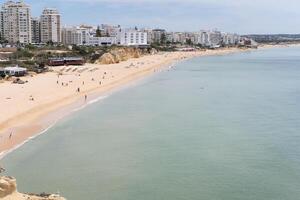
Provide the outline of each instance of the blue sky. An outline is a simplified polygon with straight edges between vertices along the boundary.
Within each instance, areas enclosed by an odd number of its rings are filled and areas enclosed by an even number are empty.
[[[238,33],[242,34],[247,33],[300,33],[300,0],[24,0],[31,5],[33,16],[39,16],[44,7],[53,7],[58,8],[62,15],[63,24],[74,25],[84,23],[95,25],[105,23],[119,24],[126,27],[131,27],[136,25],[139,27],[164,28],[174,31],[195,31],[203,29],[215,29]]]

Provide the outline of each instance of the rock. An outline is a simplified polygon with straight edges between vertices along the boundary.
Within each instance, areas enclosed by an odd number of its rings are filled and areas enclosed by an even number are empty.
[[[0,180],[0,198],[4,198],[6,196],[10,195],[15,192],[16,192],[17,187],[16,182],[16,180],[14,178],[10,177],[6,176],[8,177],[1,177]]]
[[[15,78],[13,81],[14,84],[24,84],[27,83],[19,78]]]
[[[106,53],[102,55],[96,62],[96,64],[112,64],[116,63],[114,56],[110,53]]]
[[[137,58],[141,57],[144,53],[141,49],[135,48],[123,47],[121,48],[117,48],[113,49],[109,52],[102,55],[95,63],[98,64],[113,64],[118,63],[123,61],[127,61],[129,59],[133,58]]]
[[[6,176],[2,177],[0,177],[0,199],[3,200],[66,200],[65,198],[58,196],[60,195],[51,194],[51,195],[43,193],[41,195],[29,194],[23,194],[18,192],[17,189],[16,179],[12,177]]]
[[[157,54],[159,52],[154,48],[153,47],[150,51],[150,54],[153,55]]]

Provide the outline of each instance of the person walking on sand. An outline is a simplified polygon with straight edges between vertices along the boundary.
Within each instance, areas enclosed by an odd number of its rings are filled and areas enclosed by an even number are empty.
[[[87,95],[85,95],[85,101],[87,101]]]
[[[80,92],[80,88],[78,86],[77,90],[78,94]]]
[[[12,137],[12,133],[13,135],[12,131],[9,136],[9,139],[13,138]]]

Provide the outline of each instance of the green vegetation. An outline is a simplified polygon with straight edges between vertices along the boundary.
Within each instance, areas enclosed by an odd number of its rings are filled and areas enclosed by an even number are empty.
[[[96,30],[96,37],[101,37],[102,35],[99,25]]]

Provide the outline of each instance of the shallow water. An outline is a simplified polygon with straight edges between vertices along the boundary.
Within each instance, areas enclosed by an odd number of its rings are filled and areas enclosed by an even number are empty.
[[[281,48],[254,51],[224,56],[214,56],[197,58],[180,63],[173,70],[160,73],[142,81],[136,86],[119,91],[110,96],[75,113],[61,121],[44,134],[29,142],[3,159],[1,163],[7,168],[7,174],[15,176],[18,180],[19,190],[29,192],[58,192],[70,200],[95,199],[118,200],[151,200],[158,199],[171,200],[194,199],[217,200],[294,200],[300,198],[300,48]]]

